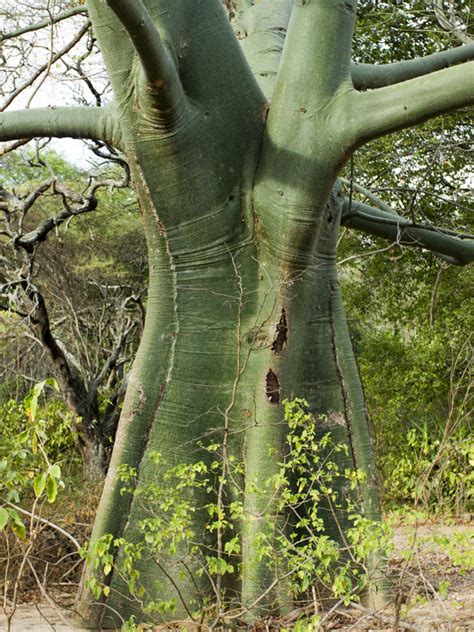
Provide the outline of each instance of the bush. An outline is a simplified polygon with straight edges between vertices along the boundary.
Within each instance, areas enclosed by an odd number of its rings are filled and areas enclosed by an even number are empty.
[[[18,437],[25,431],[31,432],[34,427],[35,433],[39,433],[44,440],[44,449],[48,459],[52,461],[66,461],[70,463],[79,462],[75,444],[75,436],[72,428],[70,412],[62,401],[57,399],[46,399],[40,400],[40,396],[46,387],[55,384],[51,379],[37,384],[21,402],[10,399],[0,406],[0,454],[5,455],[11,450],[18,446]],[[37,399],[33,422],[31,409],[33,398]],[[32,458],[31,453],[28,458]]]
[[[8,401],[0,409],[0,556],[2,563],[3,610],[9,622],[14,613],[18,602],[39,591],[42,596],[50,579],[57,572],[61,573],[57,580],[66,576],[73,581],[78,568],[78,550],[80,546],[75,537],[43,516],[55,513],[51,507],[56,501],[60,491],[64,486],[62,471],[65,461],[79,462],[74,447],[74,440],[70,428],[70,420],[61,402],[44,399],[44,393],[47,387],[58,390],[56,382],[50,379],[35,385],[22,402]],[[66,511],[62,503],[61,510]]]

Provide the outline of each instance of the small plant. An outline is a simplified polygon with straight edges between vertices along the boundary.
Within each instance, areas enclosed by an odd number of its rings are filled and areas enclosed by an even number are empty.
[[[33,492],[35,504],[45,498],[50,504],[56,500],[58,488],[63,486],[60,464],[50,461],[46,445],[50,438],[47,432],[47,423],[43,417],[39,415],[39,399],[47,386],[57,389],[55,380],[49,379],[35,385],[19,407],[14,407],[10,401],[3,408],[4,423],[0,446],[0,489],[4,504],[0,508],[0,531],[9,524],[18,537],[24,538],[26,529],[24,523],[11,504],[20,502],[21,498]]]
[[[239,582],[243,572],[241,554],[247,519],[242,502],[237,499],[224,503],[216,501],[198,503],[198,499],[215,497],[224,470],[218,443],[205,446],[210,459],[170,466],[159,452],[155,452],[152,457],[156,470],[161,472],[162,484],[151,481],[136,488],[137,471],[123,464],[118,473],[122,484],[122,493],[133,493],[134,501],[147,508],[146,517],[140,522],[134,543],[107,535],[90,544],[84,555],[94,572],[88,580],[88,586],[96,599],[125,587],[147,623],[156,624],[169,619],[178,611],[186,613],[187,621],[197,625],[207,620],[229,624],[244,619],[245,609],[218,590],[220,579],[224,585]],[[340,456],[348,454],[346,446],[333,441],[329,433],[320,432],[325,420],[311,416],[304,400],[285,401],[285,419],[288,425],[287,450],[277,473],[262,484],[261,493],[275,500],[257,539],[257,557],[264,561],[290,602],[304,611],[292,629],[304,630],[315,629],[319,616],[313,609],[316,602],[329,598],[346,605],[359,598],[367,583],[366,558],[388,546],[389,534],[385,527],[364,517],[358,508],[358,488],[364,481],[363,473],[339,466]],[[159,599],[160,586],[150,587],[140,573],[140,560],[152,558],[174,589],[174,598]],[[195,511],[207,514],[205,545],[192,528]],[[187,598],[185,586],[190,574],[202,597],[199,602]],[[225,469],[229,481],[243,472],[243,465],[230,458]],[[337,524],[336,516],[341,506],[345,511],[348,529]],[[225,534],[223,550],[215,547],[217,533]],[[138,629],[132,619],[122,626],[122,631]],[[274,519],[276,514],[290,517],[284,524]]]
[[[37,521],[39,509],[45,502],[51,504],[55,502],[59,491],[64,486],[60,464],[50,459],[47,446],[49,438],[47,428],[47,422],[41,413],[40,400],[47,386],[58,390],[55,380],[49,379],[35,385],[20,405],[14,405],[11,401],[2,407],[3,422],[0,433],[0,531],[7,537],[9,530],[20,543],[21,561],[15,569],[11,568],[10,557],[6,558],[4,604],[11,603],[8,621],[16,609],[19,585],[24,571],[31,563],[29,558],[37,533]],[[21,507],[26,500],[29,507],[28,511]]]

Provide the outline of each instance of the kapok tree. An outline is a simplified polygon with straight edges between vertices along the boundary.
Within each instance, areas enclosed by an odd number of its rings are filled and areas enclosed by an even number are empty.
[[[347,464],[365,472],[366,478],[359,491],[365,516],[373,518],[380,515],[373,460],[363,394],[346,323],[336,269],[336,247],[341,224],[406,244],[422,247],[461,265],[474,259],[473,239],[413,223],[396,214],[343,198],[338,175],[353,152],[365,142],[474,103],[474,46],[470,44],[422,58],[384,66],[352,64],[352,41],[357,9],[357,0],[241,0],[223,5],[219,0],[88,0],[87,7],[112,85],[115,99],[105,107],[60,107],[5,112],[0,115],[0,139],[4,141],[42,136],[96,139],[116,147],[128,161],[141,209],[148,245],[150,275],[145,329],[131,374],[109,471],[94,528],[93,540],[107,533],[132,541],[144,511],[132,492],[122,493],[117,470],[125,465],[136,470],[138,488],[161,476],[154,454],[157,450],[172,463],[191,463],[206,454],[198,448],[207,441],[218,442],[222,468],[216,491],[201,490],[195,499],[196,506],[205,505],[207,493],[224,512],[233,498],[241,497],[247,526],[242,531],[241,576],[233,581],[234,599],[244,606],[279,607],[275,579],[258,550],[257,540],[273,504],[260,487],[277,471],[286,439],[281,400],[295,396],[306,398],[323,431],[348,445]],[[121,576],[112,570],[105,579],[108,586],[97,608],[88,608],[87,590],[81,604],[92,626],[103,616],[125,617],[143,606],[129,600]],[[156,580],[161,581],[159,600],[177,594],[177,576],[181,571],[178,552],[168,570],[146,557],[137,563],[152,600]],[[190,574],[176,599],[180,610],[207,589]],[[206,516],[198,510],[194,515],[194,534],[205,532]],[[226,475],[231,458],[244,464],[237,480]],[[224,558],[223,532],[217,528],[215,548],[217,558]]]

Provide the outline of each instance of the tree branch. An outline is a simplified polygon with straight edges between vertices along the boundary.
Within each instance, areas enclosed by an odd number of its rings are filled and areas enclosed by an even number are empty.
[[[71,41],[66,44],[62,49],[53,55],[51,57],[48,61],[41,66],[26,80],[21,84],[9,95],[1,106],[1,110],[3,111],[14,101],[17,96],[34,83],[39,76],[45,71],[46,71],[55,63],[75,47],[87,32],[90,26],[90,21],[87,21]]]
[[[97,208],[97,199],[92,195],[87,196],[83,205],[77,208],[68,210],[63,210],[54,217],[49,218],[45,220],[35,229],[25,235],[18,236],[14,241],[15,248],[21,247],[27,252],[32,253],[36,245],[46,239],[51,230],[65,222],[71,217],[93,211]]]
[[[352,128],[355,135],[355,145],[361,145],[373,139],[414,125],[444,113],[474,104],[474,61],[468,62],[394,85],[365,92],[354,92],[347,96],[352,100]]]
[[[299,0],[294,3],[289,24],[275,96],[281,99],[280,93],[287,94],[305,105],[316,102],[320,104],[325,100],[331,99],[346,81],[350,81],[352,41],[357,5],[356,0],[335,0],[328,2],[321,0],[313,0],[309,2]]]
[[[48,309],[40,290],[24,281],[23,288],[26,296],[31,305],[30,328],[40,341],[42,346],[47,352],[53,366],[67,404],[80,416],[86,417],[83,413],[89,403],[88,392],[83,380],[69,363],[66,354],[54,336],[51,330]]]
[[[123,25],[139,58],[145,79],[154,92],[153,96],[160,108],[167,110],[176,110],[177,106],[184,102],[184,92],[173,59],[163,43],[156,27],[142,0],[107,0],[108,5]]]
[[[233,6],[228,11],[233,15],[232,26],[239,40],[241,47],[258,84],[268,101],[271,101],[277,77],[289,22],[293,6],[293,0],[261,0],[253,5],[249,2],[242,3],[228,2],[226,3]]]
[[[60,22],[73,16],[80,14],[87,14],[87,8],[84,6],[78,6],[61,13],[56,16],[47,18],[38,22],[4,34],[0,34],[0,43],[5,41],[34,31],[39,30]]]
[[[374,89],[395,84],[431,73],[435,71],[447,68],[459,63],[474,60],[474,42],[467,45],[436,53],[423,57],[391,64],[379,65],[353,63],[352,68],[352,79],[354,87],[358,90]]]
[[[341,177],[339,179],[347,188],[351,188],[364,196],[379,207],[381,209],[388,213],[392,214],[395,213],[392,208],[371,191],[357,182]]]
[[[449,17],[448,17],[443,9],[443,0],[432,0],[431,4],[433,5],[435,15],[440,25],[446,30],[454,35],[461,43],[468,43],[474,41],[467,35],[466,26],[459,18],[456,14],[454,8],[454,2],[450,2]]]
[[[107,108],[85,107],[46,107],[4,112],[0,114],[0,141],[10,141],[20,139],[40,137],[55,137],[59,138],[66,137],[97,140],[103,140],[113,144],[113,137],[114,118],[112,113]]]
[[[114,350],[113,348],[99,373],[92,382],[91,389],[98,390],[110,373],[117,364],[120,356],[127,342],[127,338],[136,326],[136,322],[133,321],[128,323],[123,322],[121,329],[119,332]]]
[[[440,256],[455,265],[464,266],[474,261],[474,235],[461,235],[426,224],[415,224],[395,213],[388,213],[354,200],[345,199],[343,208],[341,222],[344,226],[362,231],[375,236],[385,238],[402,245],[418,247],[429,250]]]
[[[59,526],[52,522],[46,519],[28,511],[8,501],[5,504],[11,507],[17,511],[34,519],[34,520],[46,525],[60,533],[72,542],[78,551],[80,551],[82,547],[76,538],[71,534],[63,529]]]
[[[13,151],[23,146],[28,143],[31,139],[20,139],[18,140],[13,142],[0,148],[0,157],[1,157],[12,151]]]

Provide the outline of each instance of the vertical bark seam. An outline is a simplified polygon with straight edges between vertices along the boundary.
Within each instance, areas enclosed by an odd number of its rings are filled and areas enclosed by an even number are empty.
[[[354,466],[357,470],[357,463],[352,436],[352,430],[350,414],[350,402],[346,387],[342,370],[340,365],[337,351],[336,334],[333,316],[333,304],[332,297],[334,290],[330,284],[328,295],[328,313],[331,332],[331,343],[337,376],[340,386],[344,410],[344,416],[346,420],[347,433],[348,433],[349,446]]]
[[[157,400],[155,408],[155,414],[162,401],[167,386],[171,380],[171,376],[174,366],[175,352],[179,329],[178,306],[177,298],[178,294],[177,273],[175,264],[169,248],[169,244],[166,231],[163,228],[156,211],[151,192],[141,169],[137,164],[137,172],[140,178],[150,209],[156,220],[158,226],[162,231],[162,235],[164,240],[166,253],[169,259],[172,282],[172,286],[174,306],[174,330],[171,342],[168,365],[168,369],[164,383],[161,388]],[[154,416],[149,425],[147,434],[144,440],[143,445],[142,453],[139,459],[137,469],[137,475],[139,474],[148,446],[151,429],[153,425]],[[129,514],[124,526],[124,530],[126,529],[129,519]]]

